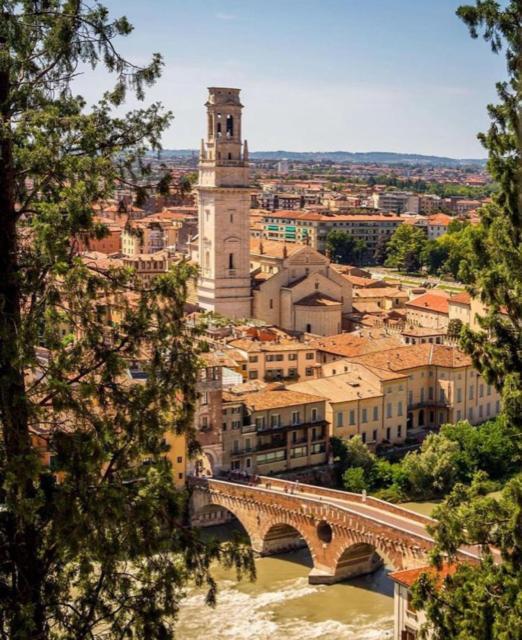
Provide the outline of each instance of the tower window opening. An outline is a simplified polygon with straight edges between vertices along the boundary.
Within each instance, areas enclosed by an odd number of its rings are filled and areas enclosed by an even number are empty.
[[[232,160],[232,153],[229,152],[228,155],[228,160]]]
[[[218,122],[217,125],[217,130],[216,128],[217,133],[217,137],[220,138],[222,134],[222,129],[221,122]]]
[[[231,253],[229,255],[229,269],[233,269],[235,268],[234,263],[234,255],[235,254]]]
[[[233,137],[234,133],[233,128],[234,130],[234,127],[233,116],[229,114],[226,118],[226,136],[229,137]]]

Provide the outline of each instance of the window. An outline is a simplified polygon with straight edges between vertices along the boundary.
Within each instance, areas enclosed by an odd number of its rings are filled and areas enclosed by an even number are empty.
[[[249,356],[249,362],[252,363],[257,363],[258,361],[258,356],[256,355],[253,355]]]
[[[307,333],[311,333],[312,330],[311,325],[312,324],[306,324],[306,331]]]
[[[433,400],[434,395],[434,391],[433,387],[430,386],[428,390],[428,394],[429,400]]]
[[[270,299],[269,302],[269,308],[272,309],[273,309],[273,299]]]
[[[377,441],[377,431],[375,428],[372,433],[372,441],[375,442]]]
[[[308,367],[308,368],[305,369],[305,375],[308,376],[312,376],[313,374],[313,368]]]
[[[181,464],[183,460],[182,456],[178,456],[177,459],[177,463],[180,464]]]
[[[473,420],[473,408],[469,408],[468,413],[468,418],[469,420]]]
[[[479,418],[482,418],[483,416],[483,407],[481,404],[479,407]]]
[[[257,379],[258,377],[258,371],[250,371],[248,375],[249,379],[252,380]]]
[[[413,391],[410,390],[408,393],[408,405],[411,406],[413,405]],[[390,417],[389,415],[388,417]]]
[[[487,388],[487,394],[488,396],[491,395],[491,389],[492,391],[491,385],[488,385]]]
[[[181,480],[183,479],[184,475],[181,471],[179,474],[178,472],[178,479]]]
[[[336,426],[338,427],[342,427],[343,425],[343,413],[341,412],[337,412],[336,415]]]
[[[288,354],[288,360],[292,361],[296,361],[298,358],[297,354],[295,353],[292,353]]]
[[[279,427],[280,425],[280,415],[278,414],[272,414],[270,417],[271,428],[272,427]]]
[[[399,439],[402,435],[402,425],[398,425],[397,430],[397,436]]]
[[[362,432],[361,434],[362,442],[365,443],[366,443],[367,438],[366,437],[366,432]]]
[[[351,425],[355,425],[356,421],[355,420],[355,410],[350,410],[349,415],[349,424]]]
[[[311,420],[312,422],[316,422],[318,419],[318,415],[317,408],[312,408],[311,411]]]
[[[398,416],[402,416],[403,415],[402,402],[403,401],[399,401],[397,407],[397,414]]]
[[[373,421],[378,420],[379,409],[376,405],[374,408],[373,406]]]
[[[307,449],[306,445],[301,447],[295,447],[291,449],[291,458],[303,457],[307,455]]]
[[[445,402],[445,390],[441,388],[439,391],[439,398],[440,402]]]
[[[256,417],[255,419],[255,423],[256,429],[264,429],[265,425],[265,418],[263,417]]]
[[[362,423],[367,423],[367,410],[368,409],[364,408],[362,410]]]
[[[306,355],[306,359],[309,360],[315,359],[314,358],[314,352],[307,352]]]
[[[311,454],[315,454],[324,453],[326,449],[326,446],[324,442],[320,442],[322,443],[316,443],[311,445],[311,449],[310,450]]]
[[[470,385],[469,390],[469,400],[473,400],[474,396],[474,390],[473,385]]]
[[[490,416],[491,411],[491,407],[489,401],[486,406],[486,415],[489,416]]]
[[[387,403],[386,408],[386,416],[387,418],[391,418],[392,416],[392,405],[391,403]]]
[[[424,402],[424,397],[425,393],[423,392],[425,392],[424,388],[421,388],[420,393],[420,401],[421,403]]]
[[[484,385],[482,384],[480,384],[479,389],[479,396],[481,399],[484,395]]]
[[[462,416],[462,414],[461,410],[458,410],[456,415],[457,421],[460,421]]]
[[[386,430],[386,438],[389,442],[391,438],[391,429],[389,426]]]
[[[293,411],[292,414],[292,424],[300,424],[300,412],[298,411]]]
[[[231,422],[232,429],[239,429],[241,426],[241,421],[237,420],[235,420]]]
[[[228,259],[228,268],[232,270],[235,268],[234,263],[234,254],[232,253],[230,253]]]
[[[459,386],[459,388],[457,388],[457,401],[458,403],[462,402],[462,390]]]
[[[208,403],[208,392],[204,392],[201,394],[200,403],[203,405],[207,405]]]

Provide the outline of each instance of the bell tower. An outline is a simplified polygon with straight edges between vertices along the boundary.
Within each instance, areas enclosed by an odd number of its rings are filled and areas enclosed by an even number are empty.
[[[198,249],[200,272],[198,283],[198,302],[201,307],[232,318],[251,317],[250,246],[249,214],[250,198],[248,156],[247,143],[241,140],[241,112],[243,107],[239,97],[240,89],[210,87],[207,104],[207,138],[201,141],[199,169],[199,180],[197,185],[199,226]]]

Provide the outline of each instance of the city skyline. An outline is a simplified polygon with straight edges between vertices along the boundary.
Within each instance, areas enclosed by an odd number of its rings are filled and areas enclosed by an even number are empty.
[[[155,0],[156,12],[134,0],[114,0],[109,5],[115,15],[125,14],[134,25],[146,25],[121,42],[124,52],[135,62],[143,64],[155,50],[163,54],[165,66],[162,78],[148,93],[147,101],[160,100],[176,117],[163,138],[164,148],[196,148],[205,128],[199,114],[208,86],[233,86],[241,88],[250,147],[256,151],[284,149],[290,151],[383,151],[467,158],[486,157],[475,135],[489,126],[485,105],[496,100],[495,81],[505,75],[503,58],[491,56],[483,44],[469,39],[466,28],[454,13],[460,0],[416,3],[411,0],[373,0],[369,2],[330,0],[277,0],[241,2],[234,0],[215,0],[190,2]],[[107,77],[96,73],[78,78],[77,85],[90,105],[99,95],[100,88],[109,86]]]

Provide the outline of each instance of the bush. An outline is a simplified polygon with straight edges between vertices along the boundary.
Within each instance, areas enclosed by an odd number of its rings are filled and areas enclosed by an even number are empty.
[[[361,467],[351,467],[346,470],[343,475],[343,485],[346,490],[357,493],[361,493],[365,490],[368,490],[368,483],[366,479],[364,469]]]

